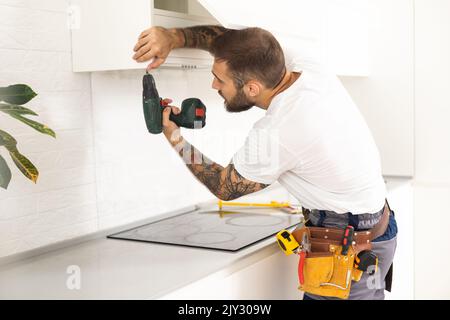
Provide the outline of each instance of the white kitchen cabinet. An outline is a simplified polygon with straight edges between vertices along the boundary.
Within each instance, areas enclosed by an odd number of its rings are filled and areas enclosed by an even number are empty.
[[[261,251],[235,263],[227,268],[161,297],[162,300],[184,300],[188,299],[199,300],[207,299],[230,300],[301,300],[304,293],[298,290],[298,278],[297,271],[298,259],[295,255],[285,256],[275,243],[274,245],[261,250]]]
[[[307,58],[318,59],[340,75],[366,76],[369,72],[368,47],[367,0],[323,0],[311,1],[307,0],[291,1],[281,0],[275,5],[273,1],[266,0],[226,1],[198,0],[136,0],[132,2],[124,0],[70,0],[69,23],[72,33],[73,71],[95,71],[145,68],[146,63],[137,63],[131,59],[137,38],[142,31],[151,26],[178,27],[206,24],[220,24],[230,28],[241,28],[249,26],[257,26],[273,31],[284,47],[289,47],[290,52],[303,54],[307,51]],[[172,51],[164,66],[205,67],[211,67],[212,57],[206,52],[200,50],[179,49]]]
[[[148,63],[137,63],[132,59],[134,46],[141,32],[151,26],[176,27],[182,27],[205,24],[217,24],[216,20],[195,0],[135,0],[131,2],[124,0],[70,0],[69,15],[69,27],[72,33],[72,55],[74,72],[131,69],[144,69]],[[165,63],[166,67],[174,66],[188,68],[199,68],[212,66],[212,57],[206,52],[200,50],[186,49],[177,49],[172,51]]]
[[[244,1],[236,0],[221,1],[209,0],[198,0],[224,27],[238,29],[255,26],[269,30],[275,35],[285,49],[289,49],[287,56],[297,53],[303,58],[316,60],[339,75],[352,76],[367,76],[369,72],[369,5],[368,0],[280,0],[276,2],[269,0],[248,0]]]

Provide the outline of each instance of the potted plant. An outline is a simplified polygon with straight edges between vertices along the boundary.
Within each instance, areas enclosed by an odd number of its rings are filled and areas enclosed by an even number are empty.
[[[10,116],[40,132],[56,138],[55,132],[51,129],[44,125],[28,118],[24,116],[38,116],[35,112],[30,109],[23,106],[37,95],[30,87],[24,84],[17,84],[6,87],[0,87],[0,113],[0,117],[6,115]],[[30,160],[20,153],[17,147],[17,142],[13,136],[0,128],[0,147],[4,147],[9,153],[13,161],[19,170],[29,179],[36,183],[39,173],[37,169]],[[6,190],[12,177],[10,169],[4,158],[0,154],[0,187]]]

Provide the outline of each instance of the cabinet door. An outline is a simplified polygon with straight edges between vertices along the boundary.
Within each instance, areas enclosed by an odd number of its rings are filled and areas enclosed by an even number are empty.
[[[77,16],[72,17],[72,47],[73,71],[94,71],[143,68],[143,66],[137,63],[132,59],[134,46],[140,33],[145,29],[149,27],[151,23],[151,9],[152,1],[146,0],[135,0],[131,2],[122,0],[70,0],[73,14]]]
[[[251,254],[222,270],[189,285],[167,294],[159,299],[166,300],[202,300],[206,299],[231,300],[265,300],[269,299],[282,300],[301,300],[304,293],[298,290],[298,258],[294,255],[287,257],[279,250],[278,246],[274,243],[271,247],[267,247]],[[271,254],[266,256],[270,250]]]

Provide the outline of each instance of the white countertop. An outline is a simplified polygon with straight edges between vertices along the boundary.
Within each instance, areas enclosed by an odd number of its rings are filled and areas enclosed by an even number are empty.
[[[107,235],[194,209],[194,208],[177,211],[101,232],[78,240],[78,244],[60,245],[46,252],[35,252],[33,256],[5,264],[0,258],[0,299],[157,299],[214,274],[223,277],[280,251],[273,236],[237,252],[230,252],[123,240],[107,239]],[[67,271],[70,266],[78,266],[80,271],[80,289],[70,290],[67,285],[74,276]],[[409,179],[390,179],[387,180],[388,193],[395,193],[402,185],[412,183]]]
[[[110,239],[102,237],[4,265],[0,267],[0,299],[156,299],[218,272],[223,276],[251,264],[280,250],[273,236],[237,252],[230,252],[151,243]],[[80,271],[80,289],[70,290],[66,283],[74,278],[70,266],[78,266]],[[162,216],[151,219],[157,221]],[[116,228],[121,231],[127,228]]]

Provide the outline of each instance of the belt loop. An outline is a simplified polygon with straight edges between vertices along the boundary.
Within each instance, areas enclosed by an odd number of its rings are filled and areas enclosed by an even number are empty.
[[[348,212],[348,217],[349,225],[350,225],[356,230],[358,229],[359,223],[359,217],[358,215],[354,215],[350,212]]]
[[[308,221],[309,217],[310,211],[307,209],[303,207],[302,208],[302,213],[306,221],[307,219]]]
[[[320,216],[320,217],[317,224],[318,227],[323,227],[323,223],[326,217],[326,215],[325,211],[321,210],[319,210]]]

